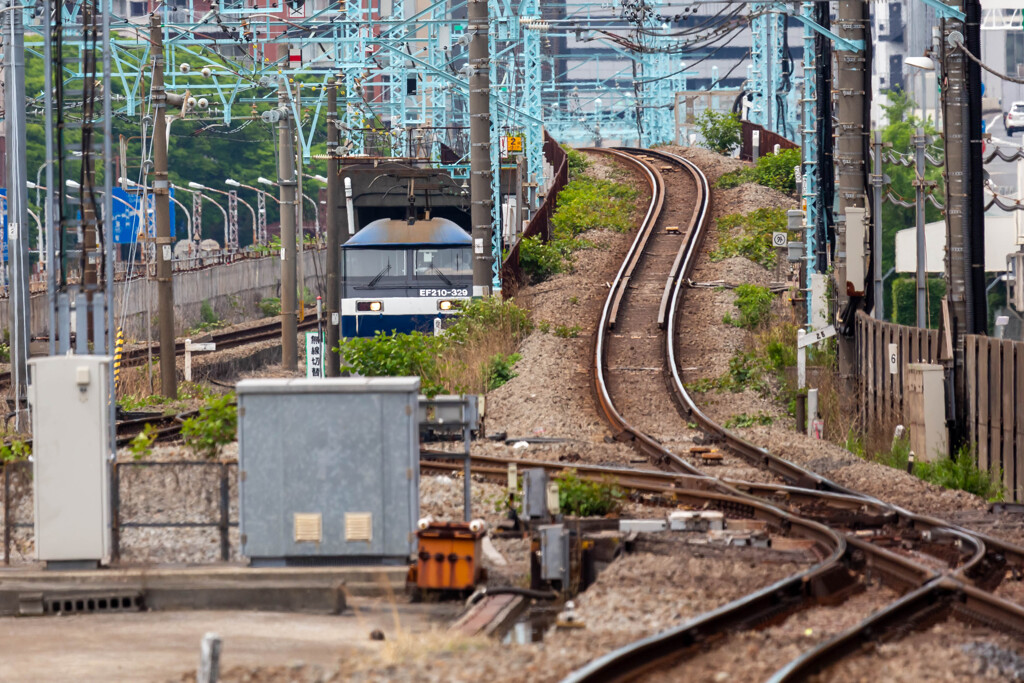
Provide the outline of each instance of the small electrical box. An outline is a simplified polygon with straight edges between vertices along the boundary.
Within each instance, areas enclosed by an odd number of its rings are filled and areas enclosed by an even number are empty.
[[[468,523],[446,523],[430,522],[428,526],[417,531],[418,547],[416,569],[416,587],[423,590],[460,591],[472,590],[482,578],[482,540],[485,533],[485,526],[480,520]]]

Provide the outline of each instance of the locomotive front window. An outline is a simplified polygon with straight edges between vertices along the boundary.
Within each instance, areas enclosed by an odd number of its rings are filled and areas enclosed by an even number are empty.
[[[405,278],[407,273],[407,262],[405,250],[397,249],[345,249],[345,271],[347,279],[367,279],[372,280],[379,277],[383,280],[394,278]]]
[[[422,248],[414,250],[414,273],[417,278],[444,276],[472,276],[472,266],[471,249],[459,247],[450,248]]]

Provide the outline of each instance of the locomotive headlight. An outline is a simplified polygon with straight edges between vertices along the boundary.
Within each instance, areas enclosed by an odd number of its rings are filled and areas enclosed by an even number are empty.
[[[378,301],[360,301],[356,303],[356,310],[360,312],[378,312],[383,310],[382,302]]]
[[[438,302],[438,309],[441,311],[448,311],[452,310],[453,306],[453,302],[449,300],[442,300]]]

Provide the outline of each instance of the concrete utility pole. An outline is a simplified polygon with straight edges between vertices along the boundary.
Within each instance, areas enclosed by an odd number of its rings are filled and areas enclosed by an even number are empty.
[[[170,184],[168,176],[167,126],[166,115],[167,98],[164,86],[164,54],[162,29],[158,15],[154,13],[150,21],[150,38],[152,45],[153,74],[152,79],[152,99],[154,118],[153,151],[154,173],[153,187],[154,199],[154,219],[155,223],[159,329],[160,339],[161,392],[166,397],[177,398],[177,390],[174,303],[171,260],[173,249],[170,227]]]
[[[295,165],[289,103],[290,94],[286,80],[282,77],[279,85],[278,100],[278,110],[280,117],[278,121],[279,148],[278,169],[278,182],[280,189],[280,214],[282,271],[281,280],[282,362],[282,369],[290,371],[297,370],[297,320],[296,301],[297,297],[296,264],[296,190]]]
[[[340,330],[340,228],[338,210],[340,198],[340,188],[339,163],[336,155],[339,141],[339,131],[336,125],[337,117],[337,81],[333,77],[328,80],[327,101],[328,105],[327,118],[327,189],[326,242],[326,310],[328,322],[327,328],[326,377],[340,377],[340,355],[331,351],[339,344]]]
[[[29,279],[27,189],[27,158],[25,124],[25,75],[23,15],[21,9],[10,9],[3,14],[7,17],[4,27],[4,67],[6,163],[8,224],[8,256],[10,267],[10,353],[14,398],[19,405],[27,390],[27,364],[30,320],[29,311]],[[20,408],[16,420],[20,424]]]
[[[865,246],[855,241],[862,238],[867,189],[867,171],[865,154],[868,116],[870,64],[866,63],[866,52],[839,49],[835,52],[837,68],[833,90],[834,109],[836,114],[835,135],[835,175],[838,188],[838,217],[836,267],[837,318],[844,328],[852,325],[851,297],[863,295],[866,288],[863,278],[863,265],[850,258],[863,256]],[[839,0],[835,33],[850,41],[870,41],[870,21],[865,0]],[[851,336],[840,334],[838,338],[839,371],[841,376],[851,376],[855,357],[854,343]]]
[[[470,35],[469,58],[470,162],[471,169],[470,178],[471,218],[473,248],[473,297],[486,297],[491,295],[493,257],[491,251],[491,243],[493,228],[490,208],[492,204],[491,193],[492,175],[490,157],[491,138],[489,57],[488,46],[488,0],[469,0],[467,7],[467,30]]]

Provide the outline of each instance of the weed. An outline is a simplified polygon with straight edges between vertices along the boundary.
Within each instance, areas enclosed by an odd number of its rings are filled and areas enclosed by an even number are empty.
[[[570,296],[569,301],[570,305],[576,305],[579,303],[578,296]]]
[[[209,458],[217,457],[222,445],[235,441],[237,425],[237,412],[234,402],[234,395],[229,393],[222,396],[209,399],[199,410],[197,415],[184,421],[181,431],[185,444],[194,452]]]
[[[559,485],[559,498],[560,512],[564,514],[584,517],[589,516],[602,516],[618,510],[620,500],[625,496],[624,492],[618,487],[608,482],[595,482],[581,480],[574,469],[570,469],[555,478]]]
[[[517,375],[512,369],[515,363],[521,359],[521,355],[517,353],[513,353],[506,356],[499,354],[494,355],[488,363],[487,372],[487,389],[488,391],[498,388],[506,383]]]
[[[343,370],[365,376],[419,376],[421,381],[420,391],[429,397],[444,391],[437,364],[437,359],[444,345],[444,337],[436,337],[418,332],[389,334],[379,330],[374,337],[353,337],[340,342],[339,349],[345,364]]]
[[[723,322],[750,330],[760,327],[768,321],[774,296],[767,287],[749,284],[741,284],[735,289],[736,297],[735,304],[740,312],[740,318],[734,319],[729,313],[724,317]]]
[[[628,232],[636,226],[634,201],[637,196],[637,191],[623,184],[611,181],[581,177],[567,184],[557,196],[556,210],[551,219],[555,240],[560,240],[572,238],[587,230],[598,228],[607,228],[621,232]]]
[[[581,330],[580,325],[567,326],[559,323],[554,329],[554,334],[556,337],[568,339],[569,338],[574,338],[578,337]]]
[[[736,256],[745,257],[766,268],[774,267],[776,260],[776,253],[772,243],[772,232],[787,230],[787,220],[785,208],[761,208],[747,214],[731,214],[718,219],[719,247],[710,254],[712,260],[717,261]],[[739,231],[739,235],[733,236],[732,231]]]
[[[258,305],[264,317],[275,317],[280,315],[281,311],[281,303],[280,298],[275,297],[273,298],[263,298]]]
[[[569,173],[572,179],[584,173],[591,164],[591,162],[585,154],[574,149],[566,145],[561,146],[566,153]]]
[[[728,429],[737,428],[744,428],[759,425],[771,425],[774,421],[773,417],[763,413],[759,413],[753,416],[743,413],[730,418],[725,422],[724,427]]]
[[[1004,495],[1001,472],[987,472],[978,467],[973,450],[970,446],[965,446],[957,451],[953,457],[942,458],[934,462],[917,462],[914,466],[914,472],[919,478],[946,488],[963,490],[990,500],[1002,500]]]
[[[138,461],[150,455],[152,451],[152,446],[156,439],[156,429],[151,423],[146,423],[140,433],[135,436],[129,444],[129,449],[132,454],[133,460]]]
[[[548,334],[550,332],[551,326],[550,322],[546,321],[540,321],[537,326],[538,331],[544,334]]]
[[[715,184],[715,187],[719,189],[729,189],[747,183],[756,182],[757,177],[755,169],[750,167],[745,167],[725,173],[721,176]]]
[[[24,440],[16,439],[11,442],[0,447],[0,462],[9,463],[29,460],[28,459],[32,452],[31,445]]]
[[[524,273],[530,277],[533,283],[538,283],[548,279],[555,274],[563,272],[568,268],[569,264],[558,246],[553,242],[544,242],[540,235],[524,238],[519,245],[519,263]]]
[[[758,184],[786,193],[793,193],[796,189],[794,168],[801,164],[801,153],[799,147],[790,149],[780,150],[778,154],[768,154],[759,158],[755,170],[756,180]]]
[[[216,314],[208,300],[202,300],[200,308],[200,323],[191,329],[194,332],[202,332],[223,327],[224,323]]]

